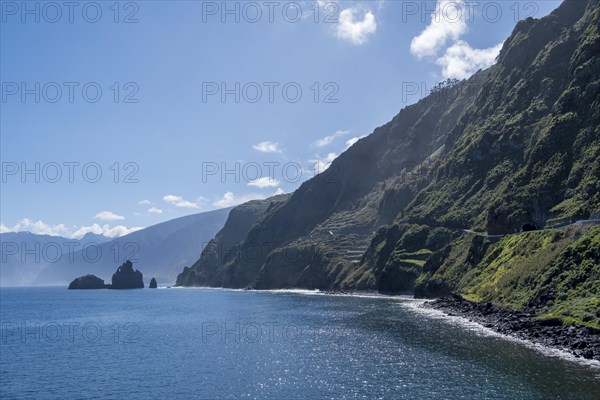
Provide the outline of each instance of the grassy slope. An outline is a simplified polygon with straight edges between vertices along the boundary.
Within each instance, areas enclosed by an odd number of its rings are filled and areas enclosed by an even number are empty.
[[[453,291],[472,301],[493,303],[509,309],[533,311],[542,318],[551,317],[558,317],[569,323],[577,323],[600,328],[600,254],[600,227],[595,226],[530,232],[518,235],[508,235],[499,243],[489,246],[482,260],[474,265],[470,264],[465,260],[473,256],[473,250],[470,244],[472,239],[466,235],[458,239],[449,247],[453,250],[440,268],[432,274],[422,276],[417,285],[421,289],[441,284]]]

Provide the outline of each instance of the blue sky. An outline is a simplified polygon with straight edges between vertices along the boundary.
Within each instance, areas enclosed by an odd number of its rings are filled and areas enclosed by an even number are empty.
[[[249,2],[155,1],[123,2],[75,2],[71,10],[60,2],[1,2],[0,74],[2,83],[0,155],[2,163],[1,231],[21,230],[77,237],[88,231],[114,236],[183,215],[224,207],[294,189],[346,149],[355,140],[390,120],[400,109],[426,95],[426,90],[447,77],[464,78],[491,62],[518,19],[548,15],[561,1],[515,2],[474,2],[442,0],[434,0],[410,2],[393,1]],[[416,86],[421,88],[416,94],[407,91]]]

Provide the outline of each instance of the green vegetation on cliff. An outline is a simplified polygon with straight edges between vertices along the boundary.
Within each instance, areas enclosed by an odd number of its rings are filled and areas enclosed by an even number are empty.
[[[440,252],[441,263],[438,268],[422,275],[417,283],[416,293],[430,297],[454,292],[471,301],[492,303],[512,310],[530,310],[542,317],[558,317],[567,322],[574,322],[600,328],[600,227],[575,226],[567,228],[528,232],[523,234],[506,236],[497,244],[481,245],[486,239],[466,234],[456,240]]]
[[[588,217],[600,209],[600,7],[597,0],[566,0],[546,18],[521,20],[503,46],[495,65],[463,81],[440,86],[431,95],[401,110],[390,122],[378,128],[340,155],[326,171],[305,182],[290,196],[249,219],[225,257],[216,257],[213,242],[200,260],[181,274],[177,284],[236,287],[371,290],[396,293],[414,290],[418,296],[435,296],[457,291],[475,300],[495,302],[510,308],[534,307],[541,314],[555,314],[592,324],[598,323],[593,311],[599,297],[594,267],[584,267],[595,260],[587,252],[596,239],[568,237],[563,231],[547,230],[498,238],[464,232],[469,229],[498,236],[520,232],[525,225],[545,228]],[[545,298],[543,290],[554,290],[554,298]],[[226,226],[216,241],[231,229]]]

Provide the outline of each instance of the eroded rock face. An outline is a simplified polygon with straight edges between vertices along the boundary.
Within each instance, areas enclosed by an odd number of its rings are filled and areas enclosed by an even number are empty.
[[[255,200],[239,205],[232,209],[224,226],[202,251],[201,256],[191,267],[185,267],[182,273],[177,277],[176,286],[224,286],[225,279],[238,283],[237,287],[246,287],[250,284],[238,277],[230,277],[224,272],[227,265],[236,261],[232,259],[245,236],[252,227],[267,211],[275,209],[288,199],[290,195],[279,195],[263,200]],[[251,274],[255,271],[243,271]]]
[[[143,278],[143,274],[139,271],[133,269],[133,265],[131,261],[127,260],[124,264],[119,267],[112,277],[112,282],[111,289],[127,289],[144,288]]]
[[[103,289],[111,287],[103,282],[105,281],[93,275],[88,274],[84,276],[77,278],[71,282],[68,288],[69,290],[82,289]]]
[[[157,282],[155,278],[153,277],[150,282],[149,287],[149,288],[153,289],[151,288],[157,288]]]

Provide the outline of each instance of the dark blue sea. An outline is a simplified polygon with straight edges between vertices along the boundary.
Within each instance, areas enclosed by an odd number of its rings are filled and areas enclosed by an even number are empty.
[[[64,288],[1,288],[0,293],[1,350],[0,365],[0,398],[5,399],[287,399],[555,399],[598,400],[600,391],[600,367],[574,360],[495,335],[480,327],[420,309],[418,302],[403,298],[335,296],[303,292],[264,292],[199,289],[149,289],[125,291],[105,290],[69,291]]]

